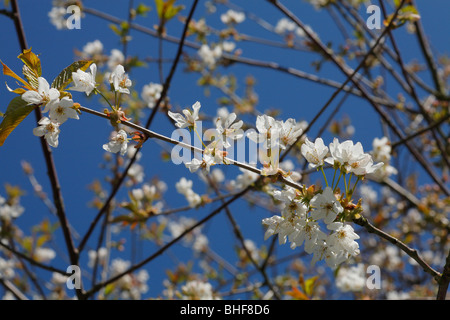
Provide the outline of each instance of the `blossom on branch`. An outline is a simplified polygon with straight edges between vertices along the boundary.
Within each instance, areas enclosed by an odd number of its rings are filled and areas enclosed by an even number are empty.
[[[175,125],[179,128],[196,128],[196,124],[195,123],[199,118],[198,114],[201,107],[200,103],[197,101],[192,107],[192,113],[189,109],[185,109],[182,111],[184,115],[184,117],[182,114],[169,111],[168,112],[169,117],[176,121]]]
[[[58,90],[54,88],[50,88],[50,86],[46,79],[42,77],[38,77],[38,87],[37,91],[33,90],[30,90],[22,94],[22,99],[30,104],[36,104],[34,105],[44,104],[44,105],[55,99],[59,98],[60,94]]]
[[[41,118],[38,123],[39,125],[40,126],[33,129],[33,134],[36,136],[40,137],[44,136],[44,137],[49,145],[56,148],[57,147],[59,142],[58,140],[60,131],[58,122],[53,121],[46,117]]]
[[[88,96],[90,95],[92,91],[94,91],[96,87],[96,83],[95,79],[97,70],[97,67],[95,63],[90,65],[90,73],[78,69],[77,72],[73,72],[72,75],[74,86],[73,86],[67,89],[80,92],[84,92]]]
[[[47,104],[46,108],[44,111],[45,113],[48,108],[49,112],[49,116],[51,120],[56,122],[60,124],[64,123],[68,118],[79,119],[77,111],[73,108],[74,104],[73,100],[67,97],[63,98],[54,100]]]
[[[127,148],[128,140],[127,134],[122,128],[118,133],[114,134],[113,134],[108,143],[103,145],[104,150],[109,152],[116,153],[120,152],[121,155],[123,155],[127,152]]]
[[[323,141],[321,138],[317,138],[314,143],[305,138],[305,142],[301,147],[301,153],[309,163],[309,167],[314,168],[319,167],[324,165],[324,159],[328,152],[328,147],[325,146]]]
[[[245,19],[245,14],[242,12],[238,12],[231,9],[230,9],[219,17],[224,24],[237,24],[242,23]]]
[[[128,78],[127,74],[126,74],[123,66],[119,64],[119,65],[116,66],[114,70],[111,74],[109,78],[109,82],[113,85],[116,92],[130,94],[130,92],[128,88],[132,86],[132,81]]]
[[[314,209],[311,214],[312,218],[317,219],[323,219],[326,224],[329,224],[333,222],[339,214],[343,212],[343,208],[340,203],[337,199],[330,187],[326,187],[324,191],[315,195],[311,200],[310,204]]]
[[[383,165],[382,161],[374,166],[371,154],[364,153],[363,147],[360,142],[355,144],[350,139],[340,143],[335,137],[333,141],[330,145],[330,149],[331,157],[326,158],[324,161],[340,169],[345,173],[349,173],[351,172],[358,176],[363,176],[367,174],[373,173]]]

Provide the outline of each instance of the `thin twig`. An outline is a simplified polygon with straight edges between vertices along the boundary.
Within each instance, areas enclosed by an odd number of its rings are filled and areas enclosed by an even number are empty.
[[[400,139],[404,139],[404,134],[392,121],[387,114],[370,96],[365,88],[360,83],[357,79],[354,79],[355,71],[351,72],[336,59],[330,49],[325,46],[314,34],[312,34],[298,18],[284,6],[276,0],[266,0],[271,3],[301,28],[308,37],[322,52],[330,60],[346,75],[347,79],[343,84],[344,85],[351,80],[370,104]],[[410,152],[416,159],[420,163],[422,167],[446,195],[450,195],[450,190],[443,182],[434,170],[428,160],[407,141],[405,144]],[[397,8],[388,26],[383,31],[377,42],[386,34],[391,27],[401,8],[406,0],[403,0]],[[376,46],[375,44],[369,52],[370,54]]]
[[[159,256],[188,234],[201,225],[202,225],[223,210],[224,208],[232,203],[243,195],[250,190],[250,186],[246,188],[227,201],[218,208],[213,211],[205,217],[190,227],[183,231],[180,235],[173,239],[150,256],[121,273],[103,282],[96,285],[86,292],[86,298],[97,292],[108,285],[116,281],[122,277],[133,272],[138,269],[150,262]]]
[[[417,94],[417,93],[411,81],[404,65],[402,57],[397,45],[394,37],[391,31],[389,31],[388,34],[392,44],[393,48],[396,53],[398,57],[398,62],[406,82],[410,89],[410,93],[416,103],[421,111],[424,117],[428,124],[431,124],[432,120],[429,114],[425,109]],[[441,141],[437,135],[435,131],[436,130],[446,139],[445,135],[440,131],[438,126],[436,127],[432,126],[430,130],[432,135],[436,142],[438,148],[443,156],[442,158],[448,167],[450,167],[450,163],[446,155],[445,147],[442,145]],[[382,0],[380,0],[380,5],[382,9],[384,15],[386,16],[386,12],[384,4]]]
[[[444,86],[439,75],[436,63],[433,57],[433,55],[422,25],[421,20],[413,22],[416,30],[415,33],[419,42],[421,49],[429,68],[431,71],[432,78],[435,84],[436,89],[439,94],[444,96],[445,94]],[[415,7],[414,1],[411,0],[411,1]]]
[[[55,272],[66,276],[71,275],[66,272],[53,267],[41,263],[32,258],[27,255],[20,252],[0,241],[0,246],[9,251],[15,255],[27,261],[31,264],[42,269],[52,272]]]
[[[388,241],[399,248],[419,264],[425,272],[429,274],[437,281],[439,281],[441,277],[441,274],[428,265],[418,254],[417,250],[411,248],[396,238],[379,229],[374,226],[365,218],[361,215],[352,220],[357,224],[363,227],[370,233],[376,234],[378,236]]]
[[[395,142],[393,142],[391,146],[393,150],[403,144],[412,139],[429,131],[450,119],[450,115],[447,115],[438,120],[426,127],[421,129],[410,135],[405,137],[402,139]],[[442,157],[446,157],[446,153],[442,154]]]
[[[264,279],[265,283],[273,293],[275,297],[279,300],[281,300],[281,297],[278,292],[274,287],[267,274],[266,270],[260,266],[258,264],[253,257],[251,253],[245,244],[245,240],[236,221],[235,220],[228,206],[223,209],[225,209],[226,215],[232,226],[235,235],[239,241],[241,246],[244,250],[249,260],[260,273]],[[208,182],[209,184],[214,190],[218,196],[222,196],[219,189],[209,176],[207,176]],[[223,199],[221,203],[224,203]]]
[[[292,75],[293,76],[310,81],[336,88],[340,86],[339,82],[325,78],[321,78],[316,75],[307,73],[297,69],[283,66],[275,62],[263,61],[225,53],[223,55],[223,59],[235,63],[245,64],[246,65],[271,69]],[[91,8],[83,8],[84,12],[117,24],[119,24],[124,21],[116,17],[96,10]],[[134,23],[130,23],[130,28],[156,38],[160,37],[156,31]],[[396,102],[375,96],[370,96],[374,101],[389,108],[396,108]],[[176,37],[165,34],[161,37],[167,41],[178,44],[180,43],[180,39]],[[184,42],[184,46],[199,50],[201,45],[196,43],[185,40]],[[351,90],[351,93],[356,96],[360,97],[363,95],[357,90]],[[414,114],[419,113],[415,110],[405,107],[405,110]],[[345,91],[349,91],[350,87],[346,86],[341,90]]]
[[[16,299],[21,300],[29,300],[12,282],[6,279],[4,279],[0,277],[0,284],[13,295]]]

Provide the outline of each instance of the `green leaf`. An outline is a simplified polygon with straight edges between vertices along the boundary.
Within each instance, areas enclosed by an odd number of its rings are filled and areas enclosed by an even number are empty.
[[[109,26],[112,31],[113,29],[113,32],[117,35],[121,36],[121,32],[117,26],[118,25],[112,24],[109,25]]]
[[[129,68],[138,67],[146,67],[147,65],[144,61],[140,60],[139,59],[137,56],[133,56],[127,63],[127,65]]]
[[[139,15],[144,16],[144,18],[147,14],[151,9],[151,8],[142,3],[139,3],[139,4],[136,9],[136,14]]]
[[[93,61],[81,60],[73,63],[69,66],[64,69],[53,81],[51,85],[52,88],[55,88],[60,91],[64,89],[71,81],[72,83],[72,73],[78,71],[76,70],[80,69],[84,71],[91,65]]]
[[[41,247],[47,242],[51,239],[50,238],[48,235],[42,235],[39,237],[38,238],[36,242],[36,246],[38,247]]]
[[[115,283],[111,283],[113,284],[109,284],[105,287],[104,294],[106,296],[110,295],[114,290],[116,285]]]
[[[163,16],[163,10],[164,4],[164,0],[155,0],[156,7],[158,16],[160,18],[164,17]]]
[[[184,6],[182,5],[178,5],[180,6],[172,6],[167,10],[165,15],[165,19],[168,20],[172,19],[179,12],[184,9]]]
[[[311,296],[313,295],[314,289],[316,285],[318,278],[318,276],[314,276],[306,280],[305,283],[304,288],[305,286],[305,291],[306,295]]]
[[[6,111],[3,116],[3,119],[0,125],[0,146],[4,145],[4,142],[9,135],[28,115],[37,105],[28,105],[26,101],[25,101],[20,97],[15,97],[10,103]]]
[[[169,20],[174,17],[177,13],[183,9],[184,9],[184,5],[174,6],[174,4],[176,0],[165,0],[167,1],[161,0],[155,0],[157,11],[159,18],[164,22]]]

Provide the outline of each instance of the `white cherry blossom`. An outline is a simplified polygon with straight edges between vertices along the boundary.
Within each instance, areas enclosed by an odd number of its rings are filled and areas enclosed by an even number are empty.
[[[116,49],[112,49],[110,53],[109,60],[108,58],[107,65],[109,69],[109,70],[113,71],[117,66],[117,65],[122,64],[125,62],[125,57],[121,50]]]
[[[225,24],[237,24],[242,23],[245,19],[245,14],[242,12],[238,12],[231,9],[224,13],[220,16],[221,21]]]
[[[120,152],[121,155],[123,155],[127,152],[127,148],[128,140],[127,134],[122,128],[118,133],[114,133],[107,144],[104,144],[103,147],[104,150],[109,152],[116,153]]]
[[[148,108],[153,108],[158,100],[160,99],[163,88],[164,87],[160,84],[151,82],[151,83],[144,85],[142,91],[141,96],[144,101],[147,105]]]
[[[84,56],[93,57],[93,56],[101,54],[103,51],[103,45],[101,41],[97,39],[97,40],[90,42],[86,43],[82,50]]]
[[[318,223],[309,219],[299,219],[296,226],[296,230],[290,235],[291,247],[293,249],[296,247],[301,246],[304,242],[305,246],[305,251],[308,253],[312,253],[317,244],[317,242],[322,240],[326,237],[324,233],[320,230]]]
[[[295,119],[290,118],[284,122],[282,121],[279,122],[280,138],[279,136],[280,146],[283,150],[284,149],[289,145],[295,144],[299,136],[300,137],[303,132],[302,126],[301,124],[296,122]]]
[[[328,147],[325,146],[323,141],[321,138],[317,138],[314,143],[305,138],[305,142],[301,147],[301,153],[309,163],[309,167],[314,168],[324,165],[324,159],[328,152]]]
[[[243,122],[242,120],[235,122],[236,118],[237,117],[235,113],[231,113],[225,118],[218,117],[216,120],[216,129],[218,133],[218,139],[221,139],[225,148],[229,148],[231,146],[227,139],[228,138],[235,140],[241,139],[243,136],[243,132],[241,129]]]
[[[256,127],[259,132],[251,131],[246,134],[248,138],[256,143],[263,143],[264,149],[272,148],[273,149],[277,147],[279,143],[280,131],[280,123],[275,120],[274,118],[264,114],[264,115],[257,117],[256,123]]]
[[[66,19],[64,18],[67,13],[66,8],[57,6],[54,6],[48,13],[48,17],[50,18],[50,22],[59,30],[67,29]]]
[[[327,229],[334,231],[333,233],[329,235],[327,239],[327,243],[338,251],[341,250],[353,256],[359,255],[359,245],[355,240],[360,238],[354,231],[351,225],[338,222],[334,222],[327,225]]]
[[[58,141],[60,131],[59,127],[59,123],[56,122],[51,120],[47,117],[44,117],[38,121],[39,126],[33,129],[33,133],[34,135],[39,137],[44,136],[44,137],[49,145],[56,148],[59,143],[59,139]]]
[[[325,239],[321,241],[318,241],[312,252],[313,256],[311,260],[311,265],[315,265],[318,261],[325,260],[326,264],[331,268],[336,268],[340,264],[346,260],[347,258],[343,251],[336,252],[331,246],[329,246]]]
[[[352,172],[360,177],[374,172],[384,165],[380,163],[373,165],[373,161],[371,155],[364,152],[362,145],[359,141],[355,144],[350,139],[340,143],[335,137],[333,141],[330,145],[330,149],[331,157],[326,158],[325,161],[330,164],[341,169],[346,173]]]
[[[22,94],[22,99],[30,104],[46,104],[51,101],[59,98],[60,94],[58,90],[54,88],[50,88],[50,86],[46,79],[42,77],[38,77],[38,87],[37,91],[33,90],[29,90]]]
[[[203,44],[197,52],[202,61],[207,67],[211,68],[211,69],[215,67],[217,62],[222,56],[223,52],[222,51],[222,47],[219,45],[214,46],[214,48],[212,48],[206,44]]]
[[[192,107],[192,111],[185,109],[181,112],[183,112],[184,116],[182,114],[169,111],[168,112],[169,117],[176,121],[175,125],[179,128],[195,128],[196,126],[195,122],[199,119],[199,111],[201,107],[201,103],[197,101]]]
[[[175,184],[178,193],[184,195],[189,204],[189,206],[193,208],[200,204],[202,200],[200,196],[201,195],[199,195],[193,191],[192,187],[193,185],[193,181],[189,180],[184,177],[183,177]]]
[[[310,204],[314,209],[311,214],[312,218],[317,220],[322,218],[326,224],[330,224],[336,219],[337,215],[343,212],[343,208],[339,202],[336,198],[331,188],[327,186],[323,191],[323,192],[316,195],[311,199]]]
[[[94,63],[89,66],[90,73],[83,71],[79,69],[75,72],[72,73],[72,77],[74,86],[67,88],[70,90],[87,93],[86,94],[88,97],[96,87],[96,83],[95,79],[97,70],[97,65]]]
[[[214,159],[214,157],[209,154],[205,153],[202,158],[201,160],[194,158],[189,162],[188,162],[184,165],[189,169],[191,173],[195,172],[199,169],[205,170],[205,171],[209,172],[210,170],[210,166],[214,165],[215,164]]]
[[[213,289],[210,283],[197,280],[191,280],[181,287],[182,299],[185,300],[214,300]]]
[[[47,104],[46,109],[49,109],[49,116],[51,120],[56,122],[60,124],[64,123],[69,118],[76,119],[80,119],[76,110],[72,108],[74,104],[73,100],[67,97],[65,97],[60,100],[59,99],[53,100]],[[43,111],[46,112],[46,110]]]
[[[132,86],[132,81],[128,78],[127,74],[126,74],[123,66],[119,64],[115,67],[114,71],[110,74],[109,81],[113,85],[116,92],[130,94],[130,92],[128,88]]]

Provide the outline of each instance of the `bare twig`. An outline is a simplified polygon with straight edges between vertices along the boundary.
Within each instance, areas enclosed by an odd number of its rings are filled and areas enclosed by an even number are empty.
[[[426,273],[430,274],[438,282],[441,278],[441,274],[428,265],[418,254],[417,250],[411,248],[396,238],[388,234],[372,225],[367,219],[360,215],[353,220],[357,224],[363,227],[370,233],[376,234],[378,236],[388,241],[399,248],[418,263]]]
[[[243,195],[250,190],[250,186],[246,188],[227,201],[218,208],[199,221],[195,224],[188,228],[184,231],[177,237],[173,239],[150,256],[121,273],[103,282],[96,285],[86,292],[86,298],[94,294],[111,283],[116,281],[125,275],[129,274],[140,268],[153,260],[159,256],[176,243],[183,238],[189,233],[193,231],[193,230],[206,222],[223,210],[224,208],[232,203]]]
[[[347,79],[343,84],[345,85],[347,82],[352,81],[359,90],[370,104],[400,139],[404,139],[404,134],[392,121],[378,103],[375,102],[370,96],[365,88],[360,84],[358,80],[353,78],[355,71],[351,72],[340,62],[336,59],[330,49],[325,46],[314,34],[312,34],[298,18],[277,0],[267,0],[271,3],[301,28],[308,37],[321,51],[325,56],[329,59],[346,75]],[[421,165],[422,167],[446,195],[450,195],[450,190],[443,182],[436,172],[433,169],[429,161],[407,141],[405,144],[410,152]],[[378,40],[387,33],[391,27],[393,22],[397,16],[399,11],[405,2],[405,0],[403,0],[397,8],[388,26],[383,31]],[[372,48],[375,48],[375,44]]]

